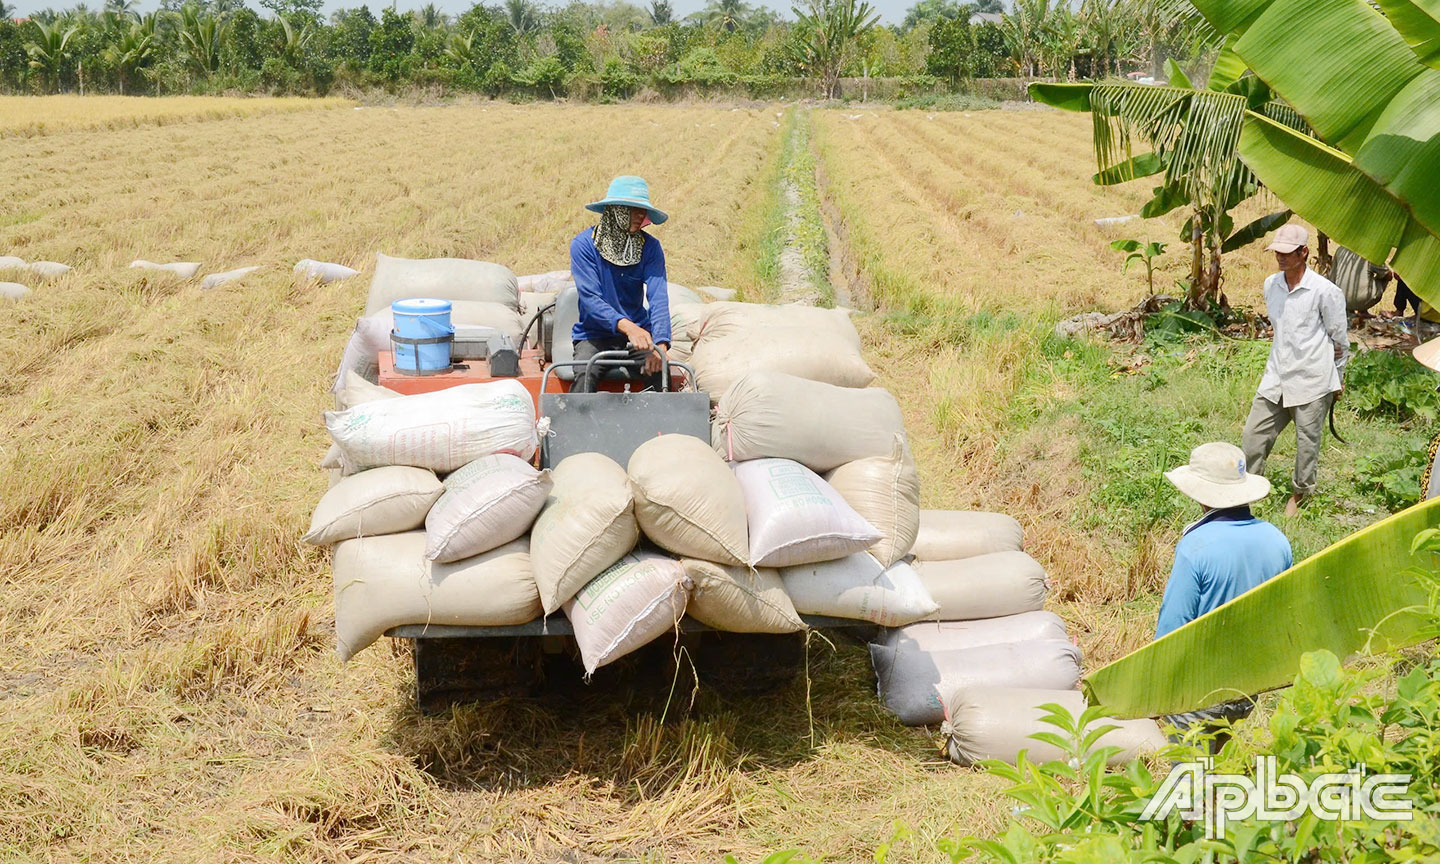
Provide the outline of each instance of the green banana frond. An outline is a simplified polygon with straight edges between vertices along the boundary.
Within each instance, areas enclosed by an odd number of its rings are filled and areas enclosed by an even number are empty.
[[[1340,541],[1234,600],[1089,675],[1084,683],[1091,700],[1121,718],[1146,717],[1193,710],[1244,695],[1253,695],[1292,683],[1304,652],[1327,649],[1344,659],[1368,647],[1377,651],[1404,647],[1428,636],[1427,587],[1412,571],[1411,541],[1420,531],[1440,525],[1440,499],[1432,499],[1388,518]]]
[[[1440,69],[1440,0],[1376,0],[1382,11],[1421,61],[1432,68]]]

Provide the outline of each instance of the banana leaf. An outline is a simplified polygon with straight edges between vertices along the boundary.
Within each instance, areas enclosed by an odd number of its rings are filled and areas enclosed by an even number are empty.
[[[1097,185],[1114,185],[1157,174],[1165,170],[1165,165],[1155,153],[1146,153],[1135,156],[1092,176],[1092,181]]]
[[[1412,216],[1410,212],[1373,179],[1359,170],[1345,154],[1252,111],[1243,122],[1238,148],[1241,158],[1282,202],[1336,240],[1370,261],[1386,261],[1393,246],[1397,251],[1391,263],[1417,294],[1435,306],[1440,302],[1440,239]]]
[[[1194,89],[1192,82],[1173,58],[1167,58],[1164,64],[1169,85],[1172,87],[1176,87],[1184,89]]]
[[[1058,83],[1034,82],[1029,85],[1029,93],[1034,100],[1050,106],[1064,110],[1087,112],[1091,110],[1090,95],[1094,85],[1089,83]]]
[[[1218,54],[1206,85],[1209,90],[1225,92],[1240,80],[1247,68],[1234,49],[1234,45],[1238,38],[1232,34],[1225,39]]]
[[[1432,68],[1440,69],[1440,0],[1376,0],[1390,22],[1406,41],[1419,59]]]
[[[1325,649],[1345,658],[1364,650],[1394,650],[1421,641],[1429,630],[1427,585],[1409,569],[1419,563],[1409,550],[1416,533],[1440,524],[1439,497],[1407,509],[1342,540],[1217,609],[1089,675],[1083,682],[1091,703],[1104,706],[1108,714],[1121,718],[1147,717],[1192,710],[1287,685],[1295,678],[1302,653]]]
[[[1235,251],[1261,238],[1271,231],[1286,223],[1293,213],[1289,209],[1268,214],[1256,219],[1229,236],[1222,245],[1222,253],[1227,253]]]

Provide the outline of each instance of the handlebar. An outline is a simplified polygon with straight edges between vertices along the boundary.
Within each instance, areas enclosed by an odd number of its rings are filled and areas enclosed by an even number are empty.
[[[595,367],[643,369],[643,360],[631,359],[630,354],[633,349],[627,346],[627,350],[615,350],[598,352],[586,361],[575,361],[549,364],[543,373],[540,390],[541,396],[547,392],[548,380],[552,371],[562,367],[575,368],[584,367],[586,375],[595,372]],[[662,366],[661,370],[662,388],[667,393],[670,388],[670,368],[672,364],[668,357],[668,352],[661,352]],[[693,392],[698,392],[694,372],[687,364],[675,360],[674,365],[684,370],[688,387]]]

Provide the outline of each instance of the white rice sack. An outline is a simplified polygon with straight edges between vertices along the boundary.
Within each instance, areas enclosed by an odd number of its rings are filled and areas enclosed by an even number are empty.
[[[397,398],[404,395],[395,391],[367,381],[353,372],[346,372],[343,378],[343,387],[335,393],[337,410],[345,410],[360,404],[381,399]],[[332,442],[321,464],[321,468],[340,469],[346,474],[353,473],[344,462],[343,452],[338,445]]]
[[[518,284],[514,273],[507,267],[487,262],[456,258],[408,259],[377,253],[377,262],[366,305],[366,315],[389,309],[394,300],[417,298],[436,298],[457,301],[479,301],[503,304],[513,311],[518,311]]]
[[[882,536],[820,477],[798,462],[786,459],[761,459],[731,464],[742,491],[747,515],[751,562],[756,566],[783,567],[837,559],[865,550]]]
[[[241,280],[246,276],[260,269],[260,265],[255,265],[212,274],[205,277],[201,283],[201,289],[210,289]]]
[[[702,440],[686,435],[672,434],[653,437],[635,450],[626,466],[634,496],[636,517],[642,532],[656,544],[679,555],[728,564],[750,564],[745,498],[739,482],[725,462]]]
[[[774,330],[827,334],[839,337],[839,342],[848,345],[858,352],[861,347],[861,339],[850,318],[850,309],[827,309],[804,304],[775,305],[738,302],[718,302],[709,304],[703,324],[692,337],[698,344],[741,334],[759,334]]]
[[[28,269],[26,261],[20,257],[14,256],[0,256],[0,270],[17,269]]]
[[[874,381],[875,375],[865,362],[859,350],[846,337],[831,330],[812,331],[798,328],[773,328],[764,330],[739,332],[719,338],[703,337],[696,341],[689,362],[695,370],[699,389],[711,395],[712,403],[744,374],[760,371],[778,372],[839,387],[864,388]],[[715,322],[712,314],[706,332]]]
[[[471,557],[509,542],[527,533],[544,504],[552,486],[550,471],[538,471],[527,462],[509,454],[492,454],[461,467],[444,480],[444,492],[434,504],[425,520],[428,542],[425,556],[431,560],[445,562]]]
[[[359,274],[358,270],[335,263],[317,261],[309,258],[297,261],[293,271],[303,278],[317,280],[324,283],[349,279]]]
[[[546,615],[558,609],[582,587],[633,549],[639,536],[629,478],[620,464],[600,453],[578,453],[563,460],[551,471],[552,489],[531,531],[533,565]]]
[[[345,541],[336,546],[333,559],[337,649],[342,662],[377,640],[387,629],[407,625],[486,626],[514,626],[532,621],[542,613],[523,538],[481,555],[448,564],[432,563],[423,558],[427,535],[419,531]]]
[[[344,411],[325,412],[325,423],[334,441],[339,445],[348,464],[359,470],[386,465],[410,465],[445,473],[491,453],[510,453],[528,461],[538,447],[535,426],[535,407],[530,395],[517,380],[462,385],[434,392],[364,403]]]
[[[887,627],[897,627],[933,616],[938,607],[912,568],[903,562],[884,568],[870,555],[862,552],[834,561],[783,568],[781,574],[786,590],[799,613],[869,621]]]
[[[1081,653],[1076,646],[1064,639],[1043,640],[985,645],[968,648],[921,651],[914,648],[913,643],[901,642],[895,649],[885,645],[869,645],[871,657],[877,676],[877,690],[881,701],[907,725],[940,724],[945,718],[941,695],[972,687],[1003,687],[1069,690],[1077,686],[1080,676]]]
[[[363,471],[343,479],[322,497],[312,517],[310,530],[300,539],[314,545],[328,545],[362,536],[390,534],[413,530],[424,524],[428,512],[444,489],[432,471],[413,467],[390,466]]]
[[[1048,704],[1060,704],[1075,720],[1087,707],[1083,694],[1072,689],[1048,690],[989,687],[961,687],[946,696],[949,719],[943,723],[941,730],[947,741],[947,752],[952,761],[969,767],[989,758],[1016,764],[1021,750],[1026,751],[1028,760],[1033,763],[1069,760],[1069,754],[1051,744],[1028,737],[1037,733],[1063,734],[1056,726],[1041,721],[1048,712],[1039,707]],[[1110,758],[1109,765],[1117,768],[1139,757],[1162,749],[1168,742],[1153,719],[1125,720],[1098,718],[1083,730],[1089,732],[1109,726],[1117,727],[1099,738],[1092,747],[1118,747],[1121,751]]]
[[[182,279],[189,279],[194,277],[201,266],[201,262],[179,262],[160,264],[141,259],[137,259],[128,266],[132,269],[143,269],[164,272],[178,277]]]
[[[1034,611],[1009,616],[969,621],[924,621],[888,631],[882,641],[889,650],[898,650],[904,647],[915,651],[928,652],[969,648],[985,645],[1049,639],[1069,640],[1063,621],[1054,613],[1047,611]]]
[[[39,261],[30,263],[28,267],[29,271],[45,279],[57,278],[64,275],[74,269],[69,266],[62,263],[50,261]]]
[[[891,455],[866,458],[847,463],[829,472],[825,479],[855,510],[881,533],[881,539],[867,550],[883,564],[888,566],[909,554],[918,532],[920,510],[918,472],[904,437],[896,435]]]
[[[32,295],[33,291],[27,286],[20,283],[10,282],[0,282],[0,298],[11,300],[22,300]]]
[[[901,412],[895,398],[883,389],[841,387],[774,372],[754,372],[737,379],[720,399],[712,429],[713,449],[732,462],[764,458],[788,458],[801,463],[822,474],[854,460],[892,455],[896,436],[906,435]]]
[[[520,293],[537,292],[554,293],[564,289],[568,285],[573,284],[573,278],[570,270],[558,270],[545,273],[522,276],[517,277],[517,286]]]
[[[695,291],[677,283],[667,281],[667,303],[672,304],[697,304],[705,302]]]
[[[923,561],[936,561],[951,560],[1004,551],[1020,551],[1023,547],[1023,529],[1014,518],[1005,514],[976,511],[921,510],[917,537],[912,551],[917,559]]]
[[[690,581],[679,561],[656,553],[638,552],[626,556],[583,587],[563,608],[571,623],[587,675],[644,645],[664,633],[675,629],[686,610]]]
[[[616,460],[602,454],[576,454],[566,458],[549,473],[553,482],[549,497],[530,531],[531,557],[546,615],[557,610],[589,582],[636,547],[640,528],[635,522],[635,499],[628,476]]]
[[[754,569],[740,566],[729,566],[686,557],[681,563],[693,584],[687,612],[695,620],[720,631],[752,633],[792,633],[806,628],[790,600],[778,571],[767,568]]]
[[[1043,609],[1046,575],[1043,567],[1024,552],[1006,551],[949,561],[916,561],[915,569],[938,605],[940,620],[970,620],[1002,617]]]

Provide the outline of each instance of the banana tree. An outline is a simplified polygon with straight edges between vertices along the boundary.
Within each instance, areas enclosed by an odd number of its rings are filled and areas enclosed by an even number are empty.
[[[880,15],[865,0],[807,0],[806,8],[791,7],[797,19],[794,26],[798,36],[796,58],[806,73],[820,79],[823,98],[832,99],[838,96],[840,72],[848,51],[856,40],[875,26]]]
[[[1034,83],[1029,90],[1036,100],[1063,109],[1090,112],[1093,118],[1094,146],[1098,170],[1093,179],[1099,185],[1111,185],[1163,173],[1162,181],[1140,214],[1151,219],[1185,206],[1192,210],[1179,238],[1191,245],[1192,257],[1186,308],[1204,309],[1219,299],[1222,282],[1222,255],[1256,240],[1291,216],[1288,210],[1270,213],[1236,230],[1230,212],[1261,189],[1256,175],[1239,159],[1237,147],[1244,115],[1254,110],[1303,136],[1306,124],[1292,109],[1275,99],[1262,81],[1248,74],[1228,42],[1222,47],[1205,89],[1196,89],[1172,61],[1167,61],[1171,84],[1158,87],[1115,82],[1064,84]],[[1151,152],[1135,153],[1137,138],[1152,147]]]
[[[1322,231],[1370,261],[1389,261],[1417,294],[1433,304],[1440,304],[1440,3],[1435,0],[1377,0],[1380,12],[1362,0],[1191,0],[1216,30],[1229,35],[1235,54],[1308,122],[1316,137],[1298,135],[1257,111],[1246,111],[1238,146],[1241,158],[1278,197]]]

